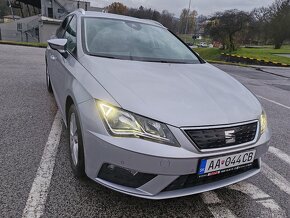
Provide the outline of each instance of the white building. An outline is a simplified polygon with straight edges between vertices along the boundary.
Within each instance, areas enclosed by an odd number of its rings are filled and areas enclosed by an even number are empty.
[[[97,11],[103,11],[103,8],[91,7],[90,2],[73,0],[10,0],[12,9],[14,10],[20,10],[23,16],[23,11],[22,11],[24,7],[28,8],[29,16],[16,19],[15,20],[11,14],[12,19],[11,22],[7,23],[0,24],[0,40],[13,41],[40,42],[46,42],[55,32],[64,17],[69,13],[79,8],[83,8],[84,10]],[[29,8],[33,8],[33,10],[29,10]],[[29,5],[31,7],[26,7]]]

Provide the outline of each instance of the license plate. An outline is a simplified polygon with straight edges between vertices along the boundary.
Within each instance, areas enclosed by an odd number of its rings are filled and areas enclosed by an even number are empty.
[[[251,150],[253,151],[249,151],[241,153],[226,156],[210,159],[202,159],[201,162],[198,174],[200,175],[209,173],[219,171],[230,168],[232,168],[243,165],[251,163],[254,161],[255,154],[256,150]]]

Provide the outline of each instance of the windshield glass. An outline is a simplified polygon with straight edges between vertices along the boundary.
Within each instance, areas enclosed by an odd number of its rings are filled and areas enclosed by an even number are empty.
[[[200,63],[199,60],[192,51],[185,46],[182,42],[166,29],[161,27],[137,22],[103,18],[83,18],[84,43],[85,49],[88,54],[102,57],[132,60],[158,62],[181,63]]]

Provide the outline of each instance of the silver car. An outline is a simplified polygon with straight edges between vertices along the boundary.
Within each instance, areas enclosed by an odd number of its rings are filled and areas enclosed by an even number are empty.
[[[72,170],[76,177],[88,177],[98,183],[120,192],[147,199],[162,199],[185,196],[219,188],[244,180],[258,173],[261,167],[261,156],[267,152],[270,136],[266,115],[256,97],[246,88],[232,77],[204,61],[177,37],[158,22],[104,13],[88,12],[77,10],[66,17],[53,38],[49,40],[46,52],[46,76],[48,91],[53,93],[65,124],[68,128]]]

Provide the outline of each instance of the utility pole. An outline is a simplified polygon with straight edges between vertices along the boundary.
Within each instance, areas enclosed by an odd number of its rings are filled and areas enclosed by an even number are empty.
[[[11,3],[11,1],[9,0],[7,0],[11,11],[11,14],[14,21],[15,19],[12,6]]]
[[[187,17],[186,26],[185,33],[186,35],[188,31],[189,19],[191,7],[191,1],[193,0],[189,0],[189,5]]]

